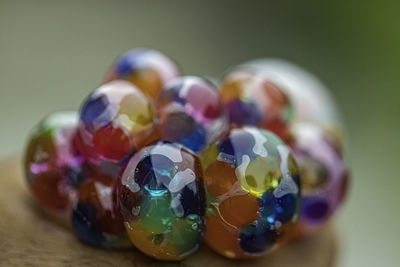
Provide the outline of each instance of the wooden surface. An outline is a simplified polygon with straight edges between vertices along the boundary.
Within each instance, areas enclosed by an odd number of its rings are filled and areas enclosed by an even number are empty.
[[[135,249],[122,251],[98,249],[87,246],[78,241],[71,230],[48,219],[36,205],[28,190],[23,177],[20,158],[15,157],[0,161],[0,266],[130,266],[247,266],[286,267],[292,266],[301,267],[333,266],[337,249],[335,233],[332,227],[326,227],[316,236],[303,240],[294,242],[269,255],[257,260],[238,261],[228,260],[214,253],[204,246],[196,253],[180,263],[170,263],[160,262],[143,255]]]

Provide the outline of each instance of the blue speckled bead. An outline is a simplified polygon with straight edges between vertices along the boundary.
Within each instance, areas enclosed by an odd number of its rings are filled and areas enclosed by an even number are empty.
[[[190,149],[198,154],[209,142],[211,142],[227,129],[228,123],[227,115],[223,106],[218,92],[215,86],[207,80],[199,77],[189,76],[185,76],[169,81],[160,93],[156,101],[156,106],[159,119],[161,134],[163,139],[166,140],[179,143]]]

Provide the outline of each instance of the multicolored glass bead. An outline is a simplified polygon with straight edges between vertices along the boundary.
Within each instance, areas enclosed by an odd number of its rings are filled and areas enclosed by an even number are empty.
[[[78,195],[78,200],[73,209],[72,216],[72,224],[75,231],[79,238],[86,243],[95,246],[109,248],[119,248],[130,247],[131,243],[127,237],[122,217],[116,206],[116,196],[114,188],[115,179],[112,177],[106,177],[96,176],[90,178],[80,187]]]
[[[154,112],[152,104],[148,98],[132,84],[126,81],[116,80],[103,85],[96,90],[87,98],[82,107],[80,113],[79,136],[79,148],[83,155],[95,166],[107,174],[117,177],[122,166],[129,158],[151,135],[154,129]]]
[[[120,210],[124,218],[127,232],[132,242],[139,250],[148,255],[161,260],[179,260],[183,258],[197,250],[202,239],[204,226],[205,208],[206,204],[201,165],[199,159],[193,154],[181,146],[176,144],[165,142],[159,142],[153,145],[148,146],[136,153],[128,163],[119,180],[118,191],[118,198]]]
[[[339,112],[328,89],[316,76],[296,65],[282,60],[274,59],[257,59],[244,64],[239,68],[254,71],[279,85],[289,96],[294,108],[293,117],[293,122],[307,122],[315,124],[327,129],[336,128],[342,129],[342,125]]]
[[[281,87],[272,80],[270,80],[256,72],[245,68],[235,70],[227,74],[222,81],[221,86],[221,94],[222,100],[228,110],[231,122],[237,125],[249,125],[256,126],[267,129],[276,133],[282,138],[286,138],[288,126],[292,116],[292,106],[288,97]]]
[[[330,140],[329,133],[325,131],[321,128],[312,124],[304,123],[298,123],[292,127],[290,144],[300,169],[302,189],[302,196],[300,218],[299,222],[303,232],[308,233],[319,227],[326,222],[342,203],[347,190],[348,180],[348,172],[343,157]]]
[[[205,79],[199,77],[189,76],[185,76],[173,80],[166,84],[166,85],[160,93],[156,101],[157,114],[158,113],[162,139],[165,140],[179,143],[192,150],[196,153],[200,152],[208,143],[214,140],[227,129],[228,124],[228,120],[217,89],[212,83]]]
[[[290,237],[290,234],[294,227],[300,206],[300,183],[297,165],[290,150],[281,139],[271,132],[253,127],[245,127],[233,129],[216,142],[212,144],[204,150],[201,157],[204,171],[204,178],[208,201],[207,221],[205,237],[206,243],[215,251],[229,258],[250,258],[260,256],[278,246]]]
[[[180,72],[179,68],[175,62],[159,51],[149,49],[141,48],[139,49],[132,49],[123,54],[117,61],[111,69],[105,81],[117,80],[116,79],[128,80],[137,86],[144,93],[151,98],[155,99],[165,83],[171,79],[179,76]]]
[[[76,148],[75,141],[78,123],[78,116],[77,112],[63,111],[51,114],[43,119],[32,131],[29,137],[27,147],[25,153],[25,174],[30,188],[34,196],[43,207],[51,211],[68,214],[73,204],[76,200],[77,194],[76,190],[80,183],[85,179],[84,170],[84,159]]]

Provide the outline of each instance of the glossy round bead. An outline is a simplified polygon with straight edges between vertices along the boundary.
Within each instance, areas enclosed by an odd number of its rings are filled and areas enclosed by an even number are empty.
[[[117,176],[121,167],[126,161],[152,133],[154,129],[153,124],[153,108],[149,99],[133,85],[127,81],[117,80],[103,85],[93,92],[82,105],[80,113],[79,136],[79,148],[85,156],[97,168],[110,175]]]
[[[133,156],[122,173],[118,184],[118,199],[120,210],[124,218],[127,232],[134,245],[145,254],[160,260],[180,260],[197,250],[202,239],[204,227],[205,205],[205,194],[200,160],[193,154],[178,144],[159,142],[153,145],[145,147]]]
[[[267,129],[277,134],[282,138],[286,138],[288,125],[292,117],[292,106],[287,95],[278,84],[251,70],[242,68],[235,70],[227,74],[223,79],[221,85],[221,94],[222,100],[227,108],[231,122],[237,125],[248,125],[255,126]]]
[[[299,165],[301,175],[302,193],[302,197],[300,217],[300,226],[305,234],[314,230],[326,222],[342,203],[347,190],[348,178],[348,172],[343,158],[332,143],[328,133],[317,126],[305,123],[299,123],[294,125],[291,131],[291,139],[290,143],[296,159]]]
[[[202,152],[201,159],[204,171],[204,178],[208,201],[205,241],[213,250],[228,258],[250,258],[260,256],[278,246],[289,238],[296,222],[300,205],[300,189],[298,168],[290,150],[279,137],[269,131],[252,127],[244,127],[230,130],[227,134],[209,146]]]
[[[149,49],[142,48],[138,49],[133,49],[128,51],[119,58],[111,69],[105,81],[117,80],[116,79],[128,80],[137,86],[144,93],[151,98],[156,98],[163,85],[169,80],[178,76],[179,76],[180,72],[179,68],[175,62],[159,51]]]
[[[95,246],[107,248],[122,248],[132,246],[130,241],[127,236],[122,217],[119,211],[116,207],[116,195],[114,189],[115,178],[111,177],[102,177],[91,177],[79,188],[78,200],[72,212],[72,224],[75,232],[82,241],[88,244]]]
[[[76,189],[84,179],[85,166],[83,158],[76,148],[75,141],[78,123],[78,114],[75,112],[64,112],[56,112],[43,119],[32,131],[29,137],[25,153],[25,174],[30,188],[34,196],[43,207],[61,214],[63,213],[68,214],[72,205],[76,199]]]
[[[196,153],[200,152],[208,143],[212,141],[227,129],[228,120],[217,90],[215,86],[207,80],[199,77],[189,76],[185,76],[173,80],[166,84],[166,85],[160,93],[156,101],[156,106],[160,122],[160,126],[162,138],[169,141],[179,143],[194,151]]]
[[[239,68],[248,69],[258,73],[263,76],[280,85],[288,95],[294,107],[293,122],[309,122],[334,131],[340,136],[336,129],[340,130],[342,127],[338,110],[329,91],[326,87],[317,77],[298,66],[292,63],[281,60],[273,59],[257,59],[244,64]]]

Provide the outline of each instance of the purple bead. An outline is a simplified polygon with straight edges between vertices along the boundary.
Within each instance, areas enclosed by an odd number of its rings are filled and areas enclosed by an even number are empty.
[[[317,228],[327,221],[342,203],[345,194],[346,194],[348,179],[348,173],[345,162],[340,152],[337,150],[329,137],[329,133],[314,125],[305,123],[299,123],[294,125],[291,131],[291,146],[300,169],[302,189],[302,199],[300,217],[300,223],[305,230]]]

